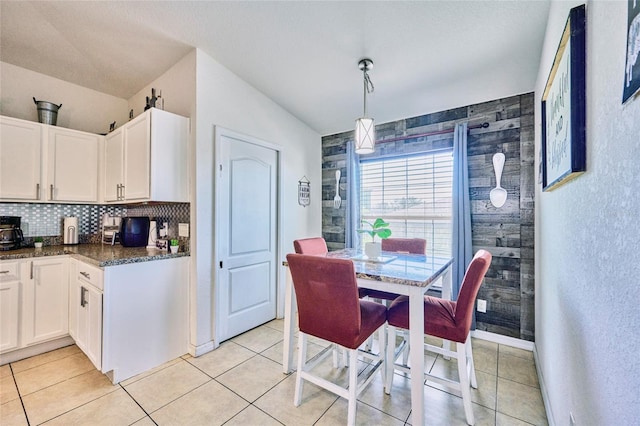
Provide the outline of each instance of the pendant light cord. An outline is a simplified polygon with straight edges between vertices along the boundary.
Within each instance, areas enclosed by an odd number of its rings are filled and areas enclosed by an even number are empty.
[[[372,93],[374,90],[374,86],[366,69],[367,68],[363,69],[363,73],[364,79],[363,78],[364,88],[364,117],[368,116],[367,115],[367,93]]]

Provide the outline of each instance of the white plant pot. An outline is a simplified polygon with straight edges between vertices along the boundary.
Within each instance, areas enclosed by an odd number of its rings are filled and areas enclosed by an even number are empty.
[[[376,259],[380,257],[381,253],[381,243],[377,242],[367,242],[369,243],[365,243],[365,253],[368,258],[372,259]]]
[[[41,248],[43,247],[43,243],[41,242],[35,242],[34,244],[35,248]]]
[[[170,246],[170,250],[172,254],[178,253],[179,246]]]

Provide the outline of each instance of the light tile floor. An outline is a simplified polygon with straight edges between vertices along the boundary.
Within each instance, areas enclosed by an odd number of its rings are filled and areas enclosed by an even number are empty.
[[[216,425],[340,425],[346,422],[347,401],[309,384],[305,384],[301,407],[293,406],[295,374],[287,375],[282,374],[283,326],[282,320],[275,320],[224,343],[216,350],[197,358],[186,355],[140,375],[115,385],[97,371],[76,346],[67,347],[0,367],[0,422],[3,426],[16,425]],[[479,388],[472,391],[476,425],[546,425],[547,421],[539,387],[532,353],[502,345],[474,339],[473,345]],[[364,425],[398,425],[411,424],[409,379],[396,372],[391,396],[384,394],[380,374],[361,396],[357,408],[357,423]],[[425,391],[426,422],[431,425],[466,425],[461,398],[427,384]],[[455,362],[427,355],[427,368],[450,377],[457,377]],[[341,382],[346,378],[344,369],[332,369],[330,357],[326,365],[319,365],[329,377]],[[311,350],[321,351],[322,341],[312,339],[310,345]]]

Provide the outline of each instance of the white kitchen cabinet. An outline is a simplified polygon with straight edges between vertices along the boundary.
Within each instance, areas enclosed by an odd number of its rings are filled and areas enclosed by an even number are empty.
[[[48,126],[48,146],[47,159],[48,182],[46,199],[50,201],[63,202],[80,202],[95,203],[99,201],[99,184],[98,179],[100,143],[101,136],[89,133],[67,129]]]
[[[152,119],[150,110],[148,113],[143,114],[130,122],[124,128],[124,147],[123,170],[123,195],[125,200],[145,200],[150,198],[150,157],[151,153],[150,126]]]
[[[108,134],[105,138],[104,150],[105,166],[104,191],[104,198],[105,202],[116,202],[122,199],[122,193],[121,188],[123,180],[124,137],[124,130],[122,127]]]
[[[99,370],[101,369],[102,357],[102,305],[103,295],[102,291],[103,273],[101,269],[71,258],[70,269],[69,315],[69,333],[79,347]]]
[[[103,347],[102,370],[114,384],[179,357],[188,352],[189,314],[189,259],[185,257],[104,267],[103,314]]]
[[[42,140],[43,128],[42,124],[6,117],[0,117],[0,199],[5,200],[30,201],[41,201],[42,189],[42,158],[43,144]]]
[[[22,345],[25,346],[64,336],[68,334],[69,309],[68,311],[69,296],[68,292],[69,284],[68,266],[69,260],[67,256],[56,256],[22,262],[21,273],[24,290],[22,302]]]
[[[105,181],[104,193],[106,202],[132,202],[147,201],[188,202],[188,119],[162,110],[151,108],[105,138]]]
[[[9,351],[18,348],[19,344],[19,317],[20,295],[19,266],[18,262],[0,262],[0,353]]]

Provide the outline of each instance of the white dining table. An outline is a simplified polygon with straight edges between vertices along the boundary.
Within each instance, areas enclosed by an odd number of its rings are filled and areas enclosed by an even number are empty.
[[[442,278],[442,297],[450,300],[452,287],[451,268],[454,258],[383,252],[379,260],[371,261],[356,249],[344,249],[328,253],[326,257],[352,259],[354,263],[358,285],[359,287],[401,294],[409,297],[409,316],[410,326],[409,339],[411,348],[421,348],[424,343],[424,309],[423,298],[426,291]],[[410,355],[411,377],[411,400],[413,424],[424,424],[424,350],[411,350]],[[293,285],[290,273],[287,273],[285,300],[284,327],[283,368],[285,374],[292,372],[295,328],[296,302]],[[422,419],[421,423],[415,419]]]

